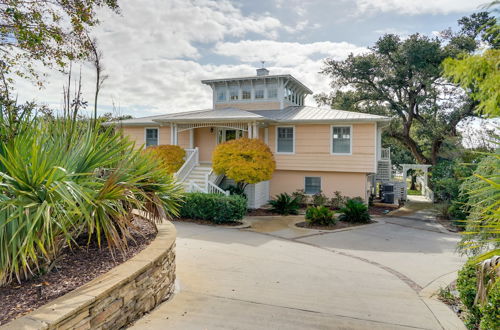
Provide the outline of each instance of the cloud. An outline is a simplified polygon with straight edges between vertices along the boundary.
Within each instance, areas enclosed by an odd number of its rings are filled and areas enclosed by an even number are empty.
[[[258,62],[262,60],[279,66],[294,66],[307,60],[311,57],[329,57],[335,59],[341,59],[346,57],[351,53],[358,54],[366,51],[366,48],[357,46],[347,42],[318,42],[310,43],[282,42],[270,40],[244,40],[237,42],[220,42],[215,46],[214,51],[216,54],[235,57],[244,62]]]
[[[100,14],[101,24],[94,33],[99,42],[99,47],[103,52],[104,73],[109,76],[102,89],[99,100],[101,112],[111,111],[114,103],[123,113],[139,116],[207,108],[211,106],[211,89],[199,81],[212,78],[246,76],[255,74],[255,63],[263,59],[270,68],[272,73],[290,73],[317,92],[328,89],[328,80],[319,74],[323,58],[330,57],[338,59],[346,57],[350,52],[358,53],[364,49],[346,42],[316,42],[312,43],[280,42],[274,39],[283,32],[290,34],[310,26],[307,19],[299,20],[293,28],[287,27],[269,13],[244,14],[240,8],[225,0],[218,1],[206,0],[193,1],[177,0],[150,0],[147,6],[141,1],[124,1],[120,3],[123,13],[119,16],[105,11]],[[51,71],[44,90],[38,90],[31,83],[20,80],[17,85],[20,101],[34,99],[59,110],[62,103],[62,87],[67,78]],[[91,112],[94,88],[94,72],[90,64],[83,64],[82,69],[84,99],[89,101],[89,113]],[[231,42],[227,40],[242,39],[251,37],[265,40]],[[74,79],[78,74],[80,67],[74,64]],[[234,59],[228,62],[228,56]]]
[[[391,12],[399,14],[413,15],[428,14],[438,14],[461,13],[476,11],[483,5],[485,4],[485,0],[442,0],[438,1],[434,0],[421,0],[417,1],[413,0],[356,0],[356,5],[359,13],[363,14],[379,12]]]

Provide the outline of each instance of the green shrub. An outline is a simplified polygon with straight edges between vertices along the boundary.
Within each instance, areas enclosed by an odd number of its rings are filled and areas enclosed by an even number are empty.
[[[471,329],[477,328],[481,319],[481,312],[478,306],[475,305],[474,302],[477,292],[477,278],[476,267],[475,263],[467,262],[458,273],[457,284],[457,288],[461,302],[467,309],[466,326]]]
[[[342,195],[340,191],[335,191],[334,193],[334,197],[331,199],[330,204],[331,208],[335,210],[336,210],[340,209],[344,207],[346,202],[347,202],[347,197],[343,196]]]
[[[180,211],[180,217],[194,219],[207,220],[216,223],[220,223],[236,221],[242,219],[246,212],[246,199],[238,195],[234,195],[226,196],[221,194],[189,193],[184,197],[184,203]]]
[[[322,193],[322,191],[319,191],[319,192],[313,195],[312,196],[312,204],[315,206],[322,206],[327,204],[328,200],[328,199],[325,194]]]
[[[290,195],[294,198],[298,198],[298,201],[301,206],[303,206],[307,205],[308,201],[308,195],[306,195],[304,190],[303,189],[299,189],[297,190]]]
[[[298,214],[298,211],[300,207],[299,200],[299,196],[293,197],[286,193],[281,193],[275,197],[275,199],[269,201],[269,203],[272,207],[272,211],[284,215],[290,215],[290,214],[294,215]]]
[[[324,226],[334,225],[337,221],[335,217],[333,212],[324,206],[316,206],[314,207],[309,207],[306,211],[305,217],[307,221],[311,224],[315,225]]]
[[[371,218],[368,212],[368,208],[365,204],[353,199],[349,199],[346,204],[340,211],[341,215],[339,216],[339,220],[354,223],[365,223],[370,222]]]
[[[354,197],[349,199],[352,200],[353,200],[357,202],[365,204],[364,203],[364,199],[362,197],[358,196]]]
[[[448,202],[444,202],[442,203],[437,205],[436,207],[438,216],[444,219],[450,219],[450,205]]]
[[[480,323],[480,329],[500,329],[500,281],[498,278],[495,283],[491,288],[488,294],[488,301],[481,309],[483,316]]]
[[[246,196],[245,190],[243,187],[236,185],[230,185],[225,189],[229,191],[231,195],[238,195],[244,197],[246,200],[247,198],[247,194]]]

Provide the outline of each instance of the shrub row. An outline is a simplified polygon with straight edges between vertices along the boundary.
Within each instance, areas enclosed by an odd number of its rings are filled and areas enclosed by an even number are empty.
[[[219,194],[193,193],[187,193],[184,198],[184,202],[180,211],[180,217],[185,218],[206,220],[216,223],[221,223],[237,221],[243,218],[246,212],[246,199],[238,195],[233,195],[227,196]]]
[[[311,205],[316,206],[326,206],[334,210],[342,209],[346,204],[348,200],[353,199],[358,201],[362,203],[364,202],[363,198],[359,197],[350,198],[341,194],[341,192],[337,191],[334,192],[334,197],[330,198],[321,191],[315,194],[311,195],[306,195],[303,189],[299,189],[292,193],[292,197],[296,198],[301,206]]]

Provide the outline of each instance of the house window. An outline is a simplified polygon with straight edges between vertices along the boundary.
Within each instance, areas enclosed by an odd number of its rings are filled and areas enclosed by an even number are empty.
[[[264,99],[264,86],[262,85],[259,85],[255,86],[255,99]]]
[[[243,86],[242,89],[242,99],[247,99],[245,100],[251,99],[251,86]]]
[[[237,86],[231,86],[229,92],[230,100],[238,100],[239,96],[239,94],[238,96],[239,90]]]
[[[277,148],[277,152],[280,153],[294,153],[294,127],[277,127],[277,144],[276,142]]]
[[[223,90],[222,88],[217,90],[217,101],[226,101],[226,92],[225,87]]]
[[[277,98],[277,95],[278,91],[276,86],[268,86],[268,97],[269,99],[273,99]]]
[[[311,194],[311,195],[322,192],[321,191],[321,177],[305,177],[305,187],[304,192],[307,194]]]
[[[332,154],[351,154],[351,127],[349,126],[342,127],[338,126],[332,126]]]
[[[159,145],[158,144],[158,129],[156,128],[146,128],[145,135],[146,139],[146,147]]]

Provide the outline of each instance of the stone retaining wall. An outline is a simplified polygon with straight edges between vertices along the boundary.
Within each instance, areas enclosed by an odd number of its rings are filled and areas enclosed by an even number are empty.
[[[176,231],[172,223],[166,222],[158,226],[158,235],[150,245],[131,259],[73,291],[52,301],[36,310],[1,327],[0,329],[109,329],[117,329],[135,320],[169,298],[174,293],[175,269],[175,245]]]

